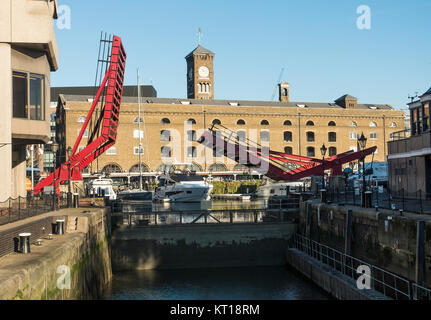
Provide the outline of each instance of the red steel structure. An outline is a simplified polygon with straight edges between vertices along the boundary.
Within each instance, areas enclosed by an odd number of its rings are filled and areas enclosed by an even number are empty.
[[[69,180],[69,169],[70,171],[71,180],[75,181],[82,180],[82,170],[109,148],[115,144],[116,140],[120,108],[122,96],[125,70],[126,54],[120,37],[114,35],[112,41],[112,46],[110,52],[110,57],[109,66],[93,101],[85,121],[83,124],[78,137],[74,145],[70,158],[58,168],[50,175],[39,183],[34,189],[34,194],[38,194],[44,187],[53,185],[54,181],[54,173],[56,184],[55,189],[58,194],[60,182]],[[104,101],[101,110],[100,115],[96,116],[96,123],[101,125],[101,130],[94,131],[100,134],[96,137],[91,136],[86,147],[82,150],[77,152],[78,147],[97,106],[100,101]]]
[[[377,146],[358,151],[349,151],[323,159],[317,159],[298,155],[288,154],[271,150],[267,147],[262,146],[248,139],[241,138],[233,131],[221,125],[213,125],[210,129],[206,130],[200,138],[198,142],[209,148],[213,149],[216,153],[221,154],[245,166],[254,168],[262,174],[276,181],[296,181],[302,178],[313,176],[322,176],[323,170],[331,170],[331,175],[342,175],[342,165],[372,154],[376,151]]]

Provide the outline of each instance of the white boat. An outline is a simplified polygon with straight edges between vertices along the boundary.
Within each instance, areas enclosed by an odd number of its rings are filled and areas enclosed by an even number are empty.
[[[260,186],[257,191],[255,195],[256,197],[261,198],[268,198],[272,196],[287,196],[289,193],[301,191],[304,186],[304,182],[299,181],[297,182],[290,182],[274,183],[270,183]]]
[[[159,184],[155,190],[154,197],[154,201],[186,202],[198,202],[210,199],[210,196],[213,186],[207,183],[203,177],[195,175],[179,174],[171,174],[169,175],[163,175],[159,177]]]
[[[118,197],[113,189],[113,183],[112,179],[107,178],[103,177],[98,178],[90,181],[88,187],[88,194],[91,196],[105,197],[109,197],[110,200],[114,200]]]

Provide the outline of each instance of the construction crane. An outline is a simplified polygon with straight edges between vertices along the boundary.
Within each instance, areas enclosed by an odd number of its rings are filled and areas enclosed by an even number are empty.
[[[274,101],[275,96],[277,91],[278,84],[280,83],[284,72],[284,68],[282,68],[279,75],[277,82],[272,95],[270,101]]]

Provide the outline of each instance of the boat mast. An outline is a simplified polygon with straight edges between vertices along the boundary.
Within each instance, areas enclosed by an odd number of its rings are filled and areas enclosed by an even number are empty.
[[[141,116],[140,111],[141,103],[140,84],[139,72],[139,68],[137,68],[137,81],[138,101],[138,124],[139,144],[139,190],[142,190],[142,164],[141,157],[142,145],[141,140],[142,136],[141,131]]]

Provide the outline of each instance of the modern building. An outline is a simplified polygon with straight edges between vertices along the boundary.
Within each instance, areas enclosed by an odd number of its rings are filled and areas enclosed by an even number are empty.
[[[58,70],[58,53],[53,20],[57,18],[57,1],[1,0],[0,5],[0,99],[2,103],[2,120],[0,124],[0,173],[1,178],[0,189],[0,202],[4,201],[11,197],[26,196],[26,146],[34,144],[46,144],[50,139],[50,120],[48,107],[50,102],[50,72]]]
[[[222,100],[214,100],[214,75],[213,64],[214,54],[200,45],[186,57],[187,67],[187,99],[145,97],[141,102],[141,119],[138,118],[138,101],[136,96],[123,96],[116,144],[100,157],[88,170],[92,172],[116,172],[120,173],[137,172],[139,167],[139,149],[141,153],[143,166],[148,175],[162,172],[167,166],[181,163],[191,165],[197,171],[215,174],[234,175],[248,171],[245,167],[217,154],[196,142],[203,131],[214,123],[222,125],[234,131],[241,137],[246,137],[261,144],[269,143],[269,147],[273,150],[321,159],[320,149],[323,144],[328,148],[327,156],[333,155],[357,148],[357,139],[363,131],[368,139],[367,147],[378,146],[373,161],[385,161],[387,153],[387,142],[392,133],[404,128],[404,111],[395,110],[388,104],[359,104],[357,98],[347,94],[331,102],[290,102],[290,87],[288,83],[279,83],[279,101],[275,102],[264,101]],[[66,145],[73,146],[89,109],[93,96],[75,93],[63,95],[66,113]],[[142,139],[141,150],[138,143],[140,135]],[[81,148],[85,147],[86,139],[82,140]],[[141,120],[141,132],[137,127]],[[88,136],[88,132],[84,132],[84,138]]]
[[[388,153],[389,186],[394,193],[402,193],[406,196],[414,196],[431,197],[431,136],[429,114],[431,99],[431,88],[417,99],[408,104],[410,113],[410,129],[394,133],[391,140],[388,144],[389,154]]]

